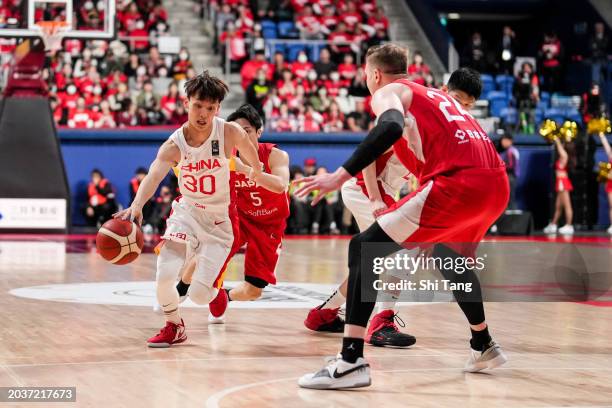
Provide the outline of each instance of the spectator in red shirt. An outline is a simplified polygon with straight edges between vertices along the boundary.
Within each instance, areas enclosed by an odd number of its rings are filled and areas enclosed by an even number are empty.
[[[344,87],[348,86],[344,80],[342,80],[340,75],[336,70],[330,74],[330,79],[324,82],[327,89],[330,97],[334,98],[339,95],[339,90]]]
[[[117,127],[117,123],[116,123],[113,112],[111,112],[109,102],[105,100],[100,103],[100,111],[96,120],[95,125],[96,128],[113,128]]]
[[[561,70],[561,61],[563,52],[561,43],[556,34],[553,32],[545,35],[544,40],[540,48],[539,54],[540,60],[541,72],[544,79],[544,83],[542,87],[544,90],[551,93],[558,92],[560,88]]]
[[[305,89],[301,84],[296,87],[296,93],[293,95],[288,95],[286,99],[288,105],[290,109],[295,110],[299,109],[299,107],[304,105],[306,101]]]
[[[311,5],[306,5],[300,15],[297,19],[296,26],[300,31],[302,39],[313,40],[322,38],[321,31],[321,25],[318,17],[314,15]]]
[[[188,69],[193,67],[193,63],[191,62],[188,50],[183,46],[180,51],[178,56],[178,60],[174,62],[172,74],[175,80],[179,81],[185,78],[187,73]]]
[[[270,124],[270,128],[275,131],[284,132],[293,132],[297,131],[297,119],[294,114],[290,112],[287,104],[284,103],[280,105],[279,112],[275,114],[271,117]]]
[[[58,92],[58,97],[62,104],[62,108],[69,111],[77,107],[77,101],[80,97],[77,93],[77,88],[75,84],[69,82],[66,87],[66,93]]]
[[[168,123],[172,125],[181,125],[188,121],[188,115],[186,111],[183,103],[178,103],[180,104],[177,104],[175,109]]]
[[[308,104],[300,106],[300,114],[298,117],[298,130],[302,132],[320,132],[322,128],[322,124],[324,120],[322,115],[313,109],[312,105]]]
[[[308,0],[291,0],[291,5],[292,5],[294,10],[298,13],[301,13],[304,7],[308,4]]]
[[[239,15],[236,21],[236,28],[241,31],[247,33],[252,32],[255,24],[252,12],[249,8],[241,4],[238,8]]]
[[[138,19],[133,26],[134,29],[128,30],[128,34],[130,46],[131,50],[138,52],[144,52],[149,46],[149,34],[146,28],[145,23],[143,19]]]
[[[320,18],[321,30],[325,35],[329,35],[336,27],[338,25],[339,19],[336,14],[336,8],[332,5],[327,5],[324,10],[324,14]]]
[[[161,112],[166,120],[170,119],[175,111],[177,106],[182,104],[182,99],[178,91],[178,86],[176,81],[173,81],[169,84],[167,93],[161,98],[160,103]]]
[[[132,30],[134,25],[135,25],[136,21],[142,19],[142,17],[135,2],[132,2],[128,7],[128,11],[124,13],[121,18],[121,21],[125,30]]]
[[[291,64],[291,69],[293,73],[297,78],[301,78],[303,79],[307,78],[308,71],[313,68],[313,64],[308,61],[308,57],[305,51],[300,51],[297,57],[297,60]]]
[[[329,132],[338,132],[344,130],[344,116],[336,102],[332,102],[331,104],[323,116],[324,118],[324,131]]]
[[[234,23],[228,23],[226,31],[221,34],[219,41],[221,44],[221,50],[222,64],[225,65],[226,52],[226,47],[229,46],[229,54],[232,72],[235,72],[240,69],[247,58],[246,43],[242,32],[236,30]]]
[[[278,90],[278,93],[281,98],[286,98],[296,93],[296,84],[293,78],[293,73],[288,69],[284,69],[282,75],[282,79],[277,82],[276,86]]]
[[[68,116],[68,126],[71,128],[93,128],[94,124],[94,113],[85,107],[85,98],[79,97],[76,104],[76,108],[69,111]]]
[[[343,63],[338,66],[338,71],[340,74],[341,78],[347,81],[352,81],[355,77],[357,72],[357,68],[354,63],[354,59],[352,54],[345,54]]]
[[[266,61],[264,52],[260,51],[255,53],[255,58],[244,63],[240,71],[241,81],[242,88],[246,90],[246,89],[256,76],[258,70],[262,69],[266,75],[266,79],[270,80],[272,79],[274,67]]]
[[[73,81],[72,66],[68,63],[63,64],[61,72],[56,74],[55,77],[56,85],[58,90],[64,90],[67,83]]]
[[[424,63],[422,55],[420,51],[415,51],[412,64],[409,65],[408,69],[409,79],[414,82],[425,85],[425,79],[427,75],[431,73],[430,69],[427,64]]]
[[[342,61],[343,55],[351,52],[350,44],[353,39],[352,35],[347,32],[347,28],[345,23],[341,22],[337,26],[336,30],[329,35],[328,39],[331,43],[330,47],[332,52],[334,61],[338,62]]]
[[[358,25],[362,23],[363,19],[362,15],[357,9],[356,2],[351,1],[346,4],[346,11],[341,13],[341,20],[346,24],[348,29],[352,30]]]
[[[384,14],[383,10],[380,8],[376,8],[374,14],[369,17],[366,23],[375,30],[381,30],[388,31],[389,25],[388,19]]]

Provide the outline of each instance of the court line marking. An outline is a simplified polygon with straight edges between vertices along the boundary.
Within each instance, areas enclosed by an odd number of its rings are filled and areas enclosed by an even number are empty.
[[[41,367],[46,366],[60,366],[83,365],[125,364],[141,364],[163,362],[187,362],[210,361],[237,361],[260,360],[272,360],[295,359],[310,359],[325,360],[321,355],[315,356],[271,356],[249,357],[223,357],[201,358],[173,359],[159,359],[127,360],[105,361],[69,362],[41,363],[13,364],[3,364],[2,367],[9,368]],[[411,354],[409,355],[396,355],[392,356],[376,355],[371,355],[372,358],[390,358],[427,357],[444,357],[447,355],[439,354]]]
[[[284,378],[260,381],[226,388],[212,395],[206,401],[205,408],[219,408],[220,401],[225,397],[238,391],[258,386],[270,384],[292,380],[296,381],[301,377],[286,377]],[[612,371],[612,368],[598,368],[564,367],[559,368],[551,367],[498,367],[493,371],[504,370],[508,371],[513,370],[543,370],[547,371],[564,370],[572,370],[581,371],[585,370],[606,371]],[[470,374],[463,371],[463,367],[459,368],[445,367],[447,368],[416,368],[392,370],[371,370],[376,373],[394,373],[409,372],[432,371],[456,371],[467,374]],[[563,408],[610,408],[610,406],[564,406]],[[556,406],[544,406],[543,408],[562,408]]]
[[[3,364],[4,365],[0,365],[3,369],[15,382],[19,387],[24,387],[24,384],[17,375],[17,374],[12,371],[9,367]]]
[[[243,357],[207,357],[203,358],[169,359],[112,360],[100,361],[68,362],[34,363],[12,364],[2,363],[0,366],[6,369],[15,368],[54,366],[91,365],[124,364],[138,364],[174,362],[224,361],[241,361],[264,360],[306,359],[311,359],[324,360],[324,356],[316,355],[318,356],[265,356]],[[375,359],[390,359],[420,357],[465,357],[464,353],[454,353],[440,352],[427,354],[432,349],[421,348],[426,354],[404,354],[384,355],[368,354],[368,358]],[[612,371],[612,368],[582,367],[568,367],[566,368],[541,368],[551,370],[557,369],[572,370],[589,370]],[[555,356],[575,356],[579,353],[556,353]],[[504,367],[495,370],[521,369],[514,367]],[[540,354],[538,353],[519,353],[520,355],[529,354]],[[603,355],[608,356],[607,354],[590,354],[593,355]],[[526,370],[533,369],[528,367]],[[515,353],[510,354],[512,357]],[[163,352],[162,348],[159,352]]]

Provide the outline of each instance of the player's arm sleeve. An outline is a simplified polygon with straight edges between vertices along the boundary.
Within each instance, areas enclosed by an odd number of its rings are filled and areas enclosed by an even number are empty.
[[[360,171],[373,162],[390,148],[396,142],[402,137],[404,126],[404,117],[401,111],[394,109],[388,109],[379,116],[378,124],[371,129],[367,136],[360,144],[348,160],[342,166],[352,177]]]

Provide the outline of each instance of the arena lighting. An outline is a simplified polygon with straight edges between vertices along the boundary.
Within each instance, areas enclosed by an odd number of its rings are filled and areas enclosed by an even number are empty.
[[[461,17],[459,13],[448,13],[447,16],[448,19],[457,20],[455,19],[460,19],[460,17]]]

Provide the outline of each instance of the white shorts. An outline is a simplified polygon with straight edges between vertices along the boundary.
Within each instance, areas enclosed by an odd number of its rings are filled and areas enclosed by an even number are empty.
[[[341,189],[342,199],[345,205],[354,216],[360,231],[364,231],[372,225],[375,221],[372,211],[369,198],[365,193],[360,185],[357,184],[357,178],[352,178],[343,184]],[[391,191],[385,186],[380,190],[381,195],[389,195],[388,201],[395,193]]]
[[[167,221],[167,227],[162,239],[179,243],[186,244],[186,256],[188,260],[195,256],[196,264],[193,279],[209,287],[220,287],[223,281],[223,277],[234,244],[237,240],[237,216],[233,217],[227,212],[213,212],[198,208],[180,199],[173,202],[171,214]]]
[[[363,232],[372,225],[375,221],[372,211],[369,198],[358,184],[356,178],[352,178],[344,183],[341,188],[342,198],[345,205],[354,216],[360,231]],[[406,271],[401,270],[391,269],[385,273],[399,279],[406,279]],[[381,183],[383,187],[381,191],[381,195],[385,194],[389,196],[386,201],[389,202],[389,200],[394,194],[390,186]],[[414,250],[410,251],[403,249],[397,253],[402,254],[406,253],[410,256],[418,256],[419,250]]]

